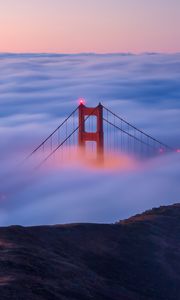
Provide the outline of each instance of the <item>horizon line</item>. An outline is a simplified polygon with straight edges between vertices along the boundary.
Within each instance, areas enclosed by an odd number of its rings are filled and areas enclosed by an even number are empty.
[[[175,55],[180,54],[180,51],[174,52],[168,52],[152,51],[136,52],[138,53],[132,52],[74,52],[70,53],[66,52],[45,52],[47,51],[37,52],[32,51],[28,52],[18,52],[0,51],[0,55],[68,55],[66,56],[71,55],[127,55],[131,56],[146,55]]]

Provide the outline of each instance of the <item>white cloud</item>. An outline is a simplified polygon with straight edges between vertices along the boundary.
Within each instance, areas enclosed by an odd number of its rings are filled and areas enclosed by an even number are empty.
[[[65,168],[62,173],[57,169],[29,176],[30,170],[22,171],[18,170],[14,173],[8,173],[14,164],[18,162],[27,154],[47,135],[59,124],[66,115],[72,111],[77,104],[76,99],[81,96],[87,98],[87,106],[95,105],[100,101],[129,121],[156,137],[173,146],[179,147],[180,109],[180,67],[180,55],[77,55],[0,55],[1,72],[0,77],[0,102],[1,106],[0,119],[0,141],[1,165],[0,174],[1,178],[0,187],[0,225],[15,224],[34,224],[87,221],[106,222],[112,222],[148,208],[162,204],[167,204],[179,201],[180,189],[178,183],[180,178],[179,155],[174,155],[155,160],[145,165],[140,165],[132,170],[112,170],[103,172],[81,168]]]

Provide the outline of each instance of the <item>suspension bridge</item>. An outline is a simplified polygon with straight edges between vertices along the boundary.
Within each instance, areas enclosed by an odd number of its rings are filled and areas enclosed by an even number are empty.
[[[35,159],[35,161],[38,168],[49,161],[56,159],[56,162],[61,162],[68,159],[74,151],[78,151],[82,157],[86,157],[97,161],[100,165],[104,162],[106,153],[119,153],[135,157],[139,159],[144,159],[174,151],[174,149],[155,138],[125,120],[100,103],[95,107],[86,107],[83,100],[81,100],[79,105],[74,111],[72,111],[69,115],[56,129],[52,132],[27,156],[25,160]]]

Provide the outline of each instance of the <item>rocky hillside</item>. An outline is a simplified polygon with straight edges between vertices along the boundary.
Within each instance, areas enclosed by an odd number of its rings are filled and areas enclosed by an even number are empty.
[[[148,300],[152,299],[165,300],[180,300],[180,203],[172,206],[162,207],[155,209],[114,224],[81,224],[29,227],[13,226],[0,229],[0,299],[23,300],[54,300],[58,299],[65,300]]]

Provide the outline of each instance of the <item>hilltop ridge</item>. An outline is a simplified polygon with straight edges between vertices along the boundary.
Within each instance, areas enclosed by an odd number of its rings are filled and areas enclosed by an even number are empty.
[[[175,300],[180,299],[180,204],[170,205],[150,210],[114,224],[74,224],[47,226],[24,227],[20,226],[0,227],[0,289],[1,299],[21,300],[44,300],[48,299],[56,300],[60,299],[65,300],[115,300],[119,299],[126,300]]]

